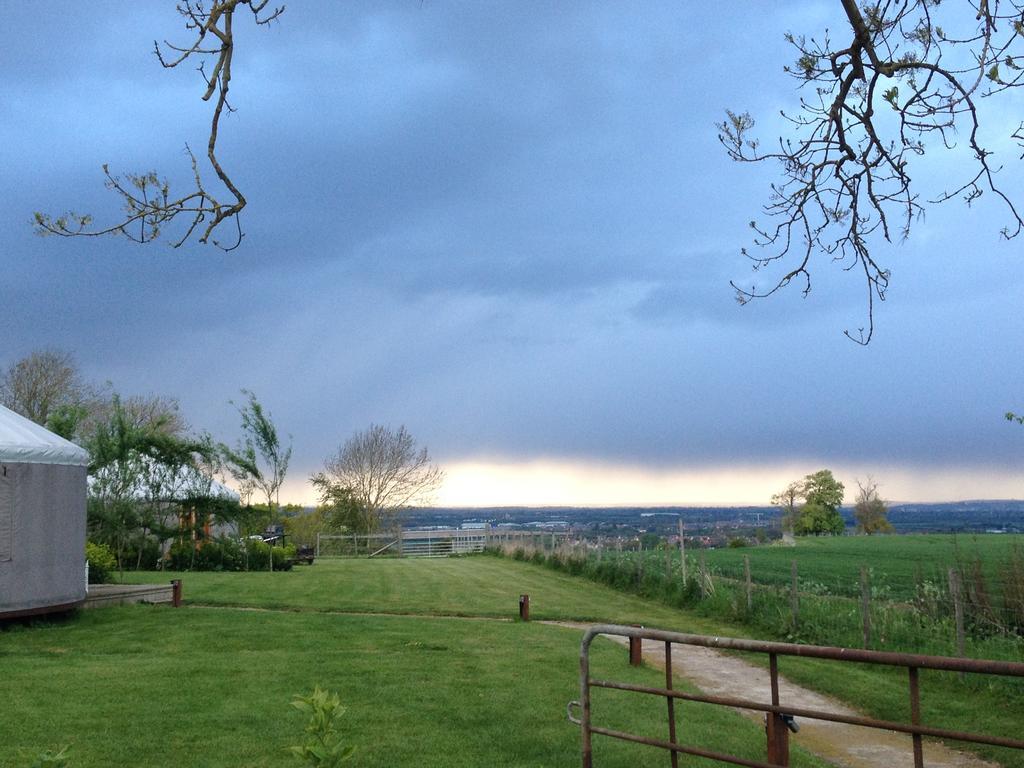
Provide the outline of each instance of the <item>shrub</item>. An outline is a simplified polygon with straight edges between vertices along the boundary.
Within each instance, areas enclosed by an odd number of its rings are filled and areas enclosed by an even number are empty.
[[[292,544],[273,548],[273,555],[269,545],[259,540],[239,540],[227,537],[205,540],[198,550],[191,541],[176,542],[171,546],[168,557],[168,565],[171,570],[218,571],[255,571],[268,570],[269,558],[273,556],[273,570],[278,571],[291,570],[296,554],[296,547]]]
[[[98,584],[108,583],[112,573],[117,567],[116,557],[108,545],[86,541],[85,554],[89,569],[89,583]]]
[[[328,693],[317,686],[311,694],[305,697],[297,696],[291,705],[311,718],[304,730],[308,736],[305,744],[291,747],[287,750],[311,768],[334,768],[350,758],[354,750],[353,746],[344,744],[337,722],[345,711],[337,694]]]

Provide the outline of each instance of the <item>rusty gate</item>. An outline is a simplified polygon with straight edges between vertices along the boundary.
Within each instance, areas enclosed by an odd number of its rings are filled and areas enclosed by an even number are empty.
[[[669,752],[672,768],[676,768],[679,754],[688,754],[750,768],[776,768],[789,765],[789,733],[796,730],[795,717],[827,721],[905,733],[911,736],[915,768],[924,768],[922,737],[927,736],[1024,750],[1024,740],[963,732],[928,726],[921,721],[919,669],[1018,677],[1024,678],[1024,663],[966,659],[693,635],[640,627],[613,625],[595,625],[588,629],[581,643],[580,660],[580,700],[568,702],[568,719],[581,727],[582,768],[592,768],[592,738],[595,734],[659,748]],[[787,705],[780,699],[778,661],[782,655],[906,668],[911,722],[888,721]],[[673,645],[690,646],[765,654],[768,658],[772,701],[762,702],[740,698],[694,694],[673,689],[672,650]],[[766,714],[767,760],[762,762],[685,745],[676,740],[675,700],[690,701],[762,712]],[[600,635],[629,637],[631,662],[638,663],[641,640],[664,642],[665,662],[665,687],[660,688],[592,678],[590,674],[589,653],[592,641]],[[612,689],[662,697],[666,700],[667,739],[658,739],[594,725],[590,693],[592,688]]]

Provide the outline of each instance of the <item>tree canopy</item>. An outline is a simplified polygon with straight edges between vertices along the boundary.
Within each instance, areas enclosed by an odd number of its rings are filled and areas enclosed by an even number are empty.
[[[843,533],[845,524],[839,511],[844,495],[844,485],[835,479],[830,470],[825,469],[806,476],[801,480],[790,483],[786,490],[772,497],[772,504],[781,508],[783,515],[783,526],[789,528],[797,535],[838,535]],[[797,505],[799,499],[802,503]]]
[[[335,455],[325,460],[324,470],[311,476],[311,481],[318,490],[324,504],[342,504],[347,514],[353,515],[352,501],[356,501],[358,514],[353,523],[367,531],[383,528],[394,522],[402,509],[417,503],[425,503],[444,479],[444,471],[432,463],[426,447],[418,447],[416,441],[403,425],[397,429],[372,424],[368,429],[356,433],[343,444]]]
[[[247,500],[254,491],[260,491],[266,501],[272,520],[276,519],[276,510],[279,505],[279,493],[288,469],[292,451],[291,444],[284,448],[271,417],[251,391],[241,390],[247,402],[238,407],[244,437],[232,448],[221,443],[220,451],[230,473],[239,484],[242,497]]]
[[[869,535],[876,533],[888,533],[893,531],[893,527],[888,518],[888,504],[880,495],[877,482],[868,477],[864,484],[857,480],[858,492],[854,507],[854,516],[856,520],[858,530],[863,533]]]

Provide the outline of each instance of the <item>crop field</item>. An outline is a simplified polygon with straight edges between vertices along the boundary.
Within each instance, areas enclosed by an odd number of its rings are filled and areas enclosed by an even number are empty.
[[[1003,568],[1017,548],[1024,557],[1024,536],[991,534],[971,535],[925,535],[848,536],[842,537],[810,537],[798,539],[795,547],[765,546],[708,550],[705,555],[708,564],[724,576],[740,579],[744,576],[744,556],[749,557],[752,578],[756,583],[783,586],[790,584],[792,560],[796,560],[801,581],[818,586],[835,595],[860,596],[860,568],[865,565],[870,571],[871,582],[876,591],[896,600],[909,600],[915,597],[919,584],[923,581],[946,585],[948,568],[978,563],[995,595],[1002,594]]]
[[[579,629],[514,621],[520,592],[530,593],[533,618],[596,619],[720,635],[750,635],[750,630],[525,562],[484,556],[446,560],[330,561],[281,573],[184,573],[185,607],[137,606],[91,610],[65,620],[10,626],[0,632],[0,695],[6,703],[0,723],[0,765],[27,768],[42,750],[70,745],[70,768],[122,765],[227,767],[300,765],[285,748],[302,742],[304,719],[288,702],[317,685],[338,692],[349,709],[342,723],[360,766],[571,766],[579,764],[579,730],[565,721],[565,703],[578,696]],[[957,680],[925,674],[923,709],[927,722],[970,730],[1013,735],[1024,716],[1024,691],[961,687]],[[841,669],[796,659],[785,662],[783,674],[851,701],[872,715],[899,719],[906,717],[905,678],[854,666]],[[719,708],[685,704],[677,712],[688,742],[760,760],[764,754],[764,733],[758,725]],[[664,737],[664,701],[602,690],[594,705],[604,724]],[[651,668],[628,668],[624,650],[604,640],[595,645],[595,674],[657,686],[662,675]],[[595,766],[664,766],[668,758],[658,750],[597,738]],[[802,768],[821,765],[816,758],[795,751],[794,763]],[[1024,766],[1018,757],[988,752],[1009,766]],[[133,578],[163,581],[173,574],[136,574]]]

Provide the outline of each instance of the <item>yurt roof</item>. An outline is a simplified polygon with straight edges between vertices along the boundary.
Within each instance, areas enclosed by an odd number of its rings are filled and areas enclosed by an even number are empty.
[[[30,463],[87,466],[89,462],[88,453],[82,448],[3,406],[0,406],[0,461],[12,463]]]

